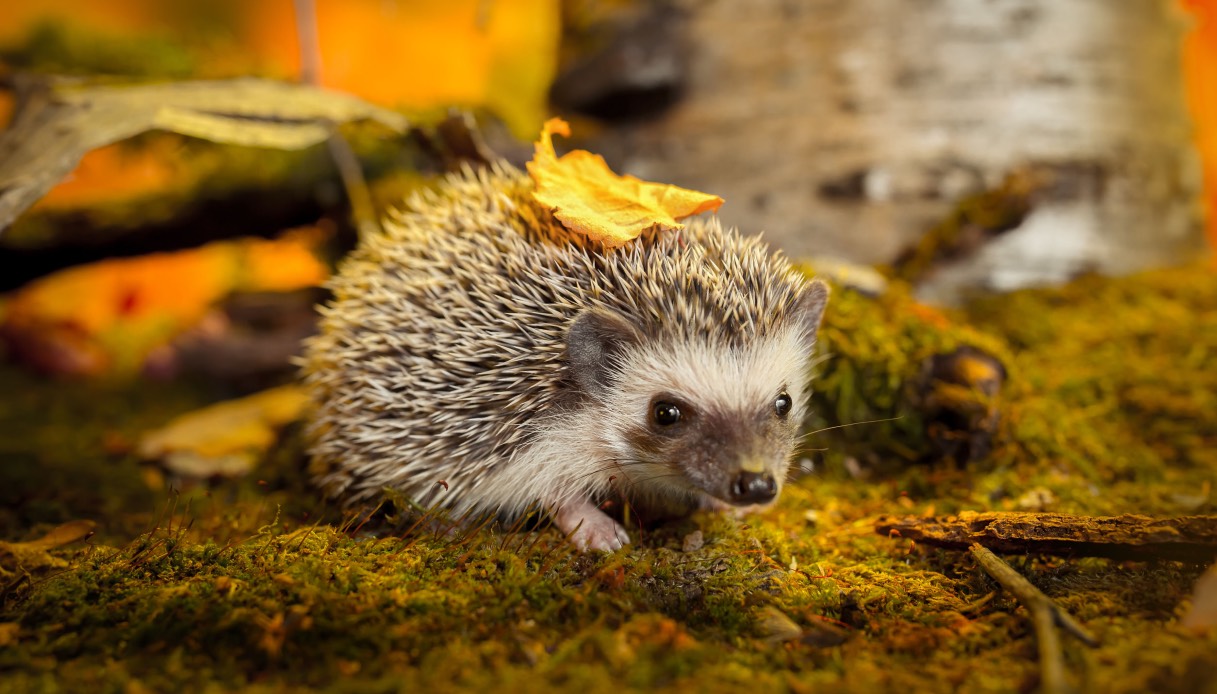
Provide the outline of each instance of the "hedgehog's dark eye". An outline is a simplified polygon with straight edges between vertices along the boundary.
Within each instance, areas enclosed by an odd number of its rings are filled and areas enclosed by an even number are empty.
[[[781,391],[774,402],[774,408],[777,415],[783,418],[787,416],[792,408],[793,402],[791,396],[785,391]]]
[[[662,402],[654,404],[652,412],[654,423],[660,426],[670,426],[678,422],[681,417],[681,413],[678,407],[672,403]]]

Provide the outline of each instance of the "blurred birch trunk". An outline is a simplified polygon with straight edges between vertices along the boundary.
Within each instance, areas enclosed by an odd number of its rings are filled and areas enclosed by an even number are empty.
[[[1180,71],[1180,45],[1186,17],[1171,0],[770,0],[687,2],[681,3],[690,51],[683,97],[655,119],[611,131],[595,143],[621,171],[723,195],[723,220],[750,232],[760,231],[793,256],[829,255],[866,263],[888,263],[949,213],[960,197],[997,187],[1010,173],[1030,170],[1051,180],[1021,224],[960,259],[938,267],[919,288],[924,297],[948,302],[969,288],[1007,289],[1062,281],[1087,270],[1117,273],[1184,260],[1202,252],[1199,163],[1192,147]]]

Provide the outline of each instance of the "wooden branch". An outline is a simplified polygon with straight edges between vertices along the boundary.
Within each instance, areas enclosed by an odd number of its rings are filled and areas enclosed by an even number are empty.
[[[165,130],[222,143],[281,149],[299,149],[328,140],[335,124],[369,119],[402,134],[409,126],[403,115],[369,104],[349,95],[303,85],[290,85],[267,80],[239,79],[225,81],[79,87],[42,85],[27,88],[9,129],[0,134],[0,231],[71,171],[87,151],[151,130]]]
[[[347,193],[353,217],[361,236],[367,236],[380,230],[380,225],[368,186],[358,159],[351,146],[334,127],[327,141],[327,146]],[[301,82],[320,88],[322,63],[318,35],[316,9],[314,0],[295,0],[293,4],[301,61]]]
[[[920,543],[952,549],[968,549],[974,542],[995,552],[1008,554],[1035,553],[1069,556],[1092,556],[1126,560],[1145,560],[1160,559],[1207,563],[1217,554],[1217,516],[1191,516],[1168,519],[1157,519],[1136,515],[1109,517],[1090,517],[1048,513],[986,513],[964,512],[955,517],[931,518],[882,516],[876,520],[875,527],[879,534],[894,535]]]

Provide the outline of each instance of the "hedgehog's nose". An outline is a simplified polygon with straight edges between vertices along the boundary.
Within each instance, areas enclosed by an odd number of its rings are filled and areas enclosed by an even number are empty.
[[[731,501],[740,504],[747,504],[764,503],[770,501],[776,496],[777,488],[774,477],[769,473],[759,473],[747,471],[741,471],[731,484]]]

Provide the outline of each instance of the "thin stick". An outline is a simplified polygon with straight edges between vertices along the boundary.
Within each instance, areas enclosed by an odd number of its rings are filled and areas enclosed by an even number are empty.
[[[978,544],[974,544],[969,548],[973,555],[991,577],[997,581],[1030,609],[1039,604],[1046,605],[1054,619],[1054,623],[1087,646],[1093,648],[1100,646],[1100,641],[1071,616],[1003,560],[988,549]]]
[[[307,84],[320,85],[321,60],[319,46],[318,30],[315,4],[314,0],[294,0],[295,21],[301,61],[301,81]]]
[[[986,573],[1017,598],[1030,612],[1036,633],[1041,667],[1042,691],[1053,694],[1071,691],[1065,679],[1065,668],[1060,640],[1056,627],[1060,627],[1086,645],[1093,648],[1099,645],[1098,640],[1066,612],[1007,563],[987,548],[975,543],[970,546],[970,552]]]
[[[330,154],[335,163],[348,195],[356,225],[362,237],[366,237],[378,231],[380,227],[377,221],[373,201],[357,157],[345,139],[335,130],[327,141]]]
[[[1045,694],[1062,694],[1073,691],[1066,680],[1063,652],[1053,613],[1049,607],[1041,603],[1033,608],[1029,606],[1036,634],[1041,672],[1041,691]],[[1000,558],[992,555],[998,561],[1004,563]]]

